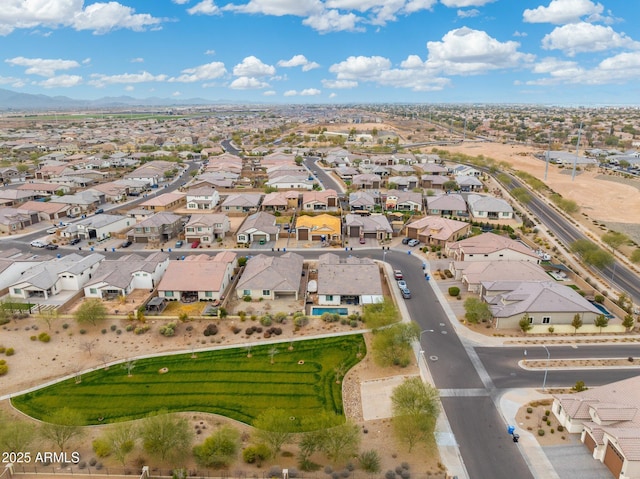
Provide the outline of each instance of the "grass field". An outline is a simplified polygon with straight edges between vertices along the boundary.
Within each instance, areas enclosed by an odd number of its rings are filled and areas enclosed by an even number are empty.
[[[74,378],[15,398],[11,401],[17,409],[37,419],[44,420],[55,410],[66,407],[79,411],[85,417],[85,425],[103,424],[139,418],[161,409],[171,412],[192,411],[215,413],[250,424],[264,410],[270,407],[283,409],[296,418],[313,416],[324,411],[343,414],[341,384],[336,382],[336,368],[345,372],[357,363],[365,352],[365,345],[361,334],[339,337],[295,342],[291,351],[288,343],[252,347],[250,358],[246,349],[235,349],[201,352],[194,358],[190,353],[138,360],[129,377],[126,369],[121,365],[84,374],[78,384]],[[271,350],[277,348],[271,364]]]

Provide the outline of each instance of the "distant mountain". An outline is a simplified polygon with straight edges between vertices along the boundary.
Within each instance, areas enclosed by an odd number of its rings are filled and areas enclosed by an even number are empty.
[[[106,97],[95,100],[78,100],[63,96],[57,96],[53,97],[41,94],[37,95],[17,92],[0,88],[0,110],[36,110],[66,109],[83,108],[96,108],[141,107],[149,107],[191,105],[228,104],[236,102],[218,100],[213,101],[200,98],[182,99],[170,99],[154,97],[139,99],[128,96]]]

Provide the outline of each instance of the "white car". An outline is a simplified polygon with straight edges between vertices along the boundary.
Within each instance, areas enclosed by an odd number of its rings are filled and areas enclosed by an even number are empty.
[[[45,243],[39,240],[35,240],[30,243],[30,245],[33,247],[43,248],[47,246],[47,243]]]
[[[402,280],[397,281],[397,283],[400,290],[406,289],[407,288],[407,284],[406,281]]]

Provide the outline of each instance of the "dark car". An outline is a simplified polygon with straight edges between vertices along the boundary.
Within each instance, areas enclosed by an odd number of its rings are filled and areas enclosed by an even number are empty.
[[[402,239],[402,243],[403,245],[407,245],[411,239],[411,238],[406,237]]]
[[[81,242],[80,238],[74,238],[68,243],[71,245],[75,245]]]
[[[96,208],[95,214],[100,214],[104,213],[104,209],[102,208],[98,208],[97,210]]]
[[[51,243],[49,244],[48,244],[44,247],[48,250],[54,250],[58,249],[59,246],[57,244],[53,244]]]
[[[127,247],[131,246],[132,242],[128,240],[125,241],[121,244],[121,248],[129,248]]]

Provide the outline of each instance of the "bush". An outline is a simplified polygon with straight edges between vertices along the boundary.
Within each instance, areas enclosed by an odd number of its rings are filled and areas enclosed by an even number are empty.
[[[2,376],[8,373],[9,367],[8,365],[7,365],[5,360],[0,360],[0,376]]]
[[[172,322],[160,328],[159,333],[166,337],[171,337],[175,335],[176,324]]]
[[[109,456],[112,452],[111,447],[108,441],[104,439],[99,438],[92,441],[92,446],[93,450],[97,456],[102,458]]]
[[[559,432],[563,432],[564,431],[564,427],[562,425],[558,425],[557,427],[557,431]]]
[[[274,321],[277,323],[283,323],[286,321],[287,315],[287,314],[283,312],[279,312],[275,314]]]
[[[460,293],[460,288],[455,286],[449,287],[448,294],[452,297],[457,297]]]
[[[396,474],[395,471],[391,470],[387,470],[384,477],[386,478],[384,479],[394,479],[396,478]]]
[[[527,407],[526,412],[530,414],[533,412],[533,408],[531,407]]]
[[[80,328],[79,333],[82,335],[86,334],[87,331],[85,329],[81,329]]]
[[[255,445],[250,445],[245,448],[242,453],[243,459],[246,463],[251,464],[256,464],[260,466],[262,462],[269,458],[271,455],[271,450],[264,444],[259,444]]]
[[[101,334],[105,334],[107,333],[107,329],[102,329],[101,332]]]
[[[47,343],[49,342],[51,338],[50,337],[46,332],[43,332],[38,335],[38,340],[42,342]]]
[[[541,437],[545,435],[545,431],[543,429],[539,429],[538,432],[538,436],[540,436]]]
[[[597,303],[601,304],[603,303],[605,298],[603,295],[599,294],[598,294],[594,296],[594,301]]]
[[[265,314],[265,315],[261,317],[260,322],[261,325],[266,327],[271,326],[272,322],[272,318],[269,314]]]
[[[14,348],[10,347],[11,348],[7,348],[5,352],[6,356],[11,356],[15,354],[15,352]]]
[[[6,350],[6,348],[4,347],[0,347],[0,354],[4,354]]]
[[[299,328],[306,326],[309,322],[308,316],[302,315],[294,318],[294,325]]]
[[[251,302],[252,299],[250,295],[246,295],[244,296],[243,297],[243,301],[246,302]]]
[[[216,324],[212,323],[208,325],[207,326],[203,333],[205,337],[217,335],[216,334],[218,333],[218,328]]]

